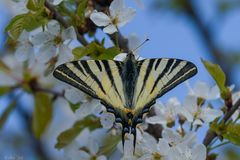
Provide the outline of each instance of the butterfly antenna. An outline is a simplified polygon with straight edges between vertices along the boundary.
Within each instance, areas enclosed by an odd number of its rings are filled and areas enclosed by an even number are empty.
[[[134,52],[141,47],[148,41],[151,40],[147,38],[147,39],[144,40],[141,44],[131,51],[129,52],[133,54],[133,52]]]

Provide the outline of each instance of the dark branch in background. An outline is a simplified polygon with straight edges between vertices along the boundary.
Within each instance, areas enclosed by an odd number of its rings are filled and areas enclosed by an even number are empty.
[[[121,35],[121,34],[119,31],[113,34],[109,35],[110,39],[114,42],[114,44],[120,48],[123,52],[128,53],[129,51],[128,43],[128,39],[127,39]]]
[[[226,123],[231,117],[236,110],[240,107],[240,99],[238,99],[238,100],[232,107],[224,116],[221,122],[222,122]],[[203,143],[206,147],[207,146],[211,143],[213,139],[217,137],[217,134],[214,132],[210,130],[209,129],[204,139]]]
[[[52,18],[57,20],[59,22],[66,28],[70,27],[70,24],[64,19],[62,15],[60,15],[53,5],[46,1],[45,2],[45,6],[52,12],[53,16]],[[89,44],[88,43],[84,37],[80,34],[79,33],[75,27],[75,33],[76,31],[77,38],[80,43],[85,46]]]
[[[191,19],[195,24],[196,27],[205,45],[209,50],[211,52],[209,52],[216,62],[217,63],[221,66],[225,74],[226,74],[227,84],[232,84],[231,77],[231,72],[232,72],[231,68],[231,64],[229,64],[229,62],[226,56],[215,46],[214,41],[213,35],[211,33],[211,28],[205,25],[198,12],[198,8],[194,5],[194,1],[185,0],[186,6],[186,10],[185,12]]]
[[[31,128],[32,124],[30,123],[32,123],[32,119],[31,114],[30,114],[27,112],[22,108],[22,104],[19,104],[18,102],[18,106],[16,108],[21,118],[23,119],[26,129],[28,135],[27,135],[30,140],[31,146],[32,144],[32,148],[35,152],[35,153],[39,159],[44,160],[50,160],[50,156],[49,158],[48,155],[45,149],[45,147],[40,140],[39,140],[35,138]]]

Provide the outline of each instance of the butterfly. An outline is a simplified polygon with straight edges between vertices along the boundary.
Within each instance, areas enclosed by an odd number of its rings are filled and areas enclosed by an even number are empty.
[[[81,60],[69,62],[61,65],[56,68],[53,73],[54,77],[75,87],[92,97],[100,100],[100,101],[106,108],[107,112],[114,114],[116,123],[120,123],[122,126],[122,143],[124,148],[125,134],[133,134],[134,138],[133,141],[134,149],[136,144],[136,129],[137,125],[142,123],[144,117],[155,103],[157,99],[182,82],[197,74],[197,67],[191,62],[183,60],[170,58],[146,59],[138,61],[132,53],[128,53],[124,61],[104,60]]]

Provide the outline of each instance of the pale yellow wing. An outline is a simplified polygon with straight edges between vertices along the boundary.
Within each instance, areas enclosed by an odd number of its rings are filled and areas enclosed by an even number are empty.
[[[138,61],[138,67],[139,73],[136,84],[133,102],[135,109],[134,107],[135,112],[148,112],[150,106],[154,103],[155,99],[160,97],[167,92],[182,82],[191,77],[197,73],[197,69],[195,65],[192,63],[184,60],[174,59],[169,59],[164,58],[160,59],[148,59],[140,61]]]
[[[56,68],[53,74],[56,78],[69,84],[79,89],[89,95],[97,99],[99,99],[105,104],[103,105],[108,105],[115,108],[120,108],[125,106],[125,101],[124,96],[123,85],[121,76],[121,72],[122,62],[110,60],[81,60],[79,61],[75,61],[66,63],[61,65]]]

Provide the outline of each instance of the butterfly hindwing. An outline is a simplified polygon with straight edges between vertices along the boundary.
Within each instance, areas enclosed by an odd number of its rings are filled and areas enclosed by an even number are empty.
[[[147,109],[143,107],[150,107],[149,103],[150,104],[152,104],[155,99],[160,97],[168,91],[170,90],[182,82],[191,77],[197,73],[197,69],[195,65],[190,62],[182,60],[176,59],[172,59],[162,58],[160,59],[147,59],[140,61],[137,62],[139,74],[137,79],[133,103],[135,106],[135,111],[139,113],[140,111],[141,113],[143,109]]]

